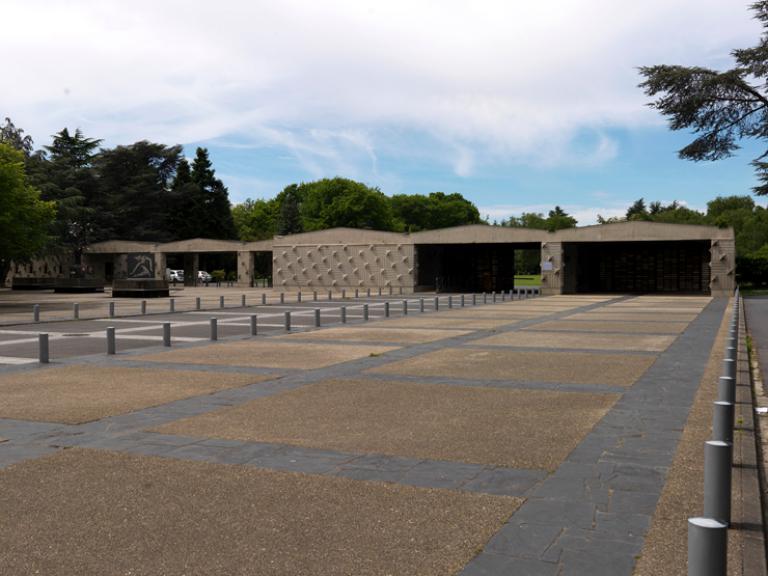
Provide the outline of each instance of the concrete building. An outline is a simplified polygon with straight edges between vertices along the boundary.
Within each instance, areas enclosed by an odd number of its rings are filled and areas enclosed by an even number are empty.
[[[543,294],[598,292],[728,294],[735,288],[735,242],[732,228],[644,222],[637,221],[574,228],[552,232],[532,229],[471,225],[410,234],[341,228],[284,236],[257,242],[247,242],[195,239],[162,244],[122,241],[110,241],[89,245],[85,257],[90,271],[108,280],[137,274],[137,270],[147,277],[163,278],[169,257],[183,262],[186,283],[195,282],[201,254],[226,253],[236,255],[238,285],[249,286],[254,277],[271,276],[274,287],[289,289],[391,288],[408,292],[439,287],[446,291],[498,291],[513,288],[515,250],[540,250]]]

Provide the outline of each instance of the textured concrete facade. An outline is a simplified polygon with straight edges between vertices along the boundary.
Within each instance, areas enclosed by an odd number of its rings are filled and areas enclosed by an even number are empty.
[[[733,230],[714,227],[643,222],[625,222],[548,232],[541,230],[474,225],[420,232],[412,234],[342,228],[275,237],[270,240],[252,242],[194,239],[162,244],[139,242],[110,241],[91,245],[86,252],[86,260],[96,276],[103,276],[108,265],[116,278],[125,274],[125,254],[153,254],[156,278],[164,274],[168,254],[184,254],[185,277],[193,279],[197,276],[197,255],[204,253],[236,253],[238,285],[248,286],[254,275],[254,260],[257,254],[271,254],[273,285],[278,288],[291,289],[305,288],[318,289],[392,288],[410,291],[417,288],[420,268],[431,253],[427,247],[442,246],[474,246],[505,245],[515,249],[541,249],[542,294],[555,294],[577,291],[578,258],[569,260],[566,256],[570,247],[587,245],[648,246],[652,243],[672,247],[693,243],[709,254],[685,265],[697,268],[703,291],[709,290],[714,295],[729,294],[735,287],[735,243]]]

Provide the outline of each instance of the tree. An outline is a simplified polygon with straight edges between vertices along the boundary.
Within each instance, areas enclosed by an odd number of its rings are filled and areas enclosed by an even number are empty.
[[[0,231],[0,279],[5,279],[11,260],[19,261],[27,259],[39,253],[49,242],[49,228],[55,216],[55,203],[41,200],[39,192],[28,184],[25,173],[23,152],[15,149],[8,144],[0,143]]]
[[[397,228],[411,232],[471,224],[481,223],[479,212],[473,203],[467,200],[460,194],[456,193],[446,194],[442,192],[432,192],[428,196],[420,195],[395,195],[390,200]]]
[[[628,209],[626,213],[626,220],[650,220],[650,215],[647,209],[643,198],[641,198],[636,201]],[[660,208],[660,203],[659,206],[654,206],[654,210]]]
[[[215,177],[215,173],[206,148],[197,147],[195,159],[192,164],[191,181],[199,187],[203,201],[202,212],[197,219],[200,223],[196,236],[220,239],[234,239],[236,235],[227,188],[223,185],[222,181]]]
[[[185,158],[181,158],[177,166],[176,172],[170,191],[173,208],[169,215],[170,226],[176,239],[186,239],[201,236],[201,231],[206,228],[206,213],[205,198],[202,190],[192,179],[191,167]]]
[[[16,128],[10,118],[6,117],[4,126],[0,126],[0,142],[9,145],[17,150],[21,151],[27,159],[31,155],[33,148],[33,141],[32,137],[28,135],[24,136],[24,129]]]
[[[559,206],[555,206],[555,208],[549,212],[546,222],[546,229],[551,232],[562,229],[576,227],[577,223],[576,219],[569,215]]]
[[[279,235],[284,235],[300,233],[304,231],[301,213],[301,200],[298,187],[295,183],[286,187],[278,196],[277,201],[279,205],[279,210],[276,225],[276,233]]]
[[[277,214],[278,205],[276,199],[266,200],[261,199],[255,200],[247,199],[244,203],[233,206],[232,214],[239,240],[246,241],[262,240],[272,238],[276,232]]]
[[[303,183],[296,187],[297,199],[300,203],[300,212],[304,230],[318,230],[336,227],[349,227],[382,230],[393,230],[395,224],[388,198],[377,188],[372,188],[349,179],[337,177],[332,179],[324,179],[308,183]]]
[[[702,67],[688,67],[677,65],[658,65],[639,68],[645,79],[640,85],[648,96],[660,96],[649,105],[667,117],[672,130],[691,129],[697,137],[677,153],[681,158],[696,161],[708,160],[713,161],[731,156],[739,147],[738,142],[743,139],[768,140],[768,23],[768,0],[752,3],[751,8],[763,27],[763,35],[755,47],[731,51],[735,61],[735,67],[722,72]],[[768,151],[751,161],[761,185],[752,188],[757,195],[768,195]]]

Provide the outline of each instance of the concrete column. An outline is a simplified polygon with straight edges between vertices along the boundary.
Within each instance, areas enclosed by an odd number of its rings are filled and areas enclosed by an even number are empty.
[[[563,246],[562,242],[547,241],[541,243],[541,260],[542,274],[541,291],[542,295],[554,295],[563,293],[564,277]]]
[[[254,253],[250,251],[237,251],[237,270],[238,286],[245,287],[251,286],[254,268]]]
[[[160,252],[155,252],[154,255],[154,265],[155,263],[154,275],[155,279],[166,280],[165,273],[167,266],[167,254]]]

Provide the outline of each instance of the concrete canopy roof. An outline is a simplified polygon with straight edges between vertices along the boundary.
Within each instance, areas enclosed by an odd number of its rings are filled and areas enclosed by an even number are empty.
[[[630,221],[558,230],[553,235],[552,241],[571,242],[610,242],[633,241],[673,241],[696,240],[733,240],[735,236],[732,228],[722,228],[711,226],[684,224],[675,224],[641,221]]]
[[[362,244],[391,243],[412,244],[409,234],[395,232],[339,227],[335,228],[283,236],[275,236],[272,242],[273,246],[283,246],[317,244]]]
[[[411,241],[415,244],[460,244],[483,243],[539,243],[552,237],[552,233],[542,230],[526,228],[518,228],[493,226],[477,224],[417,232],[411,235]]]

